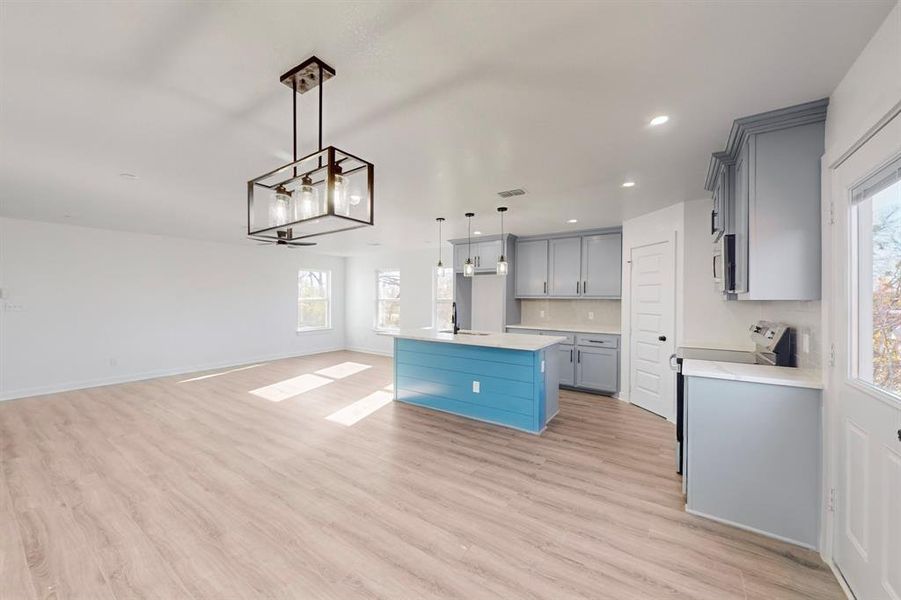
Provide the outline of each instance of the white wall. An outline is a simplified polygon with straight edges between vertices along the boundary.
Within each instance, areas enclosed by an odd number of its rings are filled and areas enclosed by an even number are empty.
[[[433,252],[414,251],[410,252],[376,251],[366,255],[347,258],[346,283],[347,302],[346,315],[347,338],[347,349],[385,354],[393,353],[393,337],[379,334],[374,330],[376,303],[375,281],[377,269],[400,269],[401,285],[401,328],[415,328],[432,326],[433,274],[436,263],[436,257]],[[450,264],[451,252],[446,249],[444,253],[446,264]]]
[[[0,317],[0,398],[16,397],[331,350],[344,348],[344,259],[312,254],[308,250],[249,245],[208,243],[191,240],[0,218],[0,286],[4,295]],[[297,270],[302,267],[330,269],[333,275],[333,330],[308,334],[296,334]]]
[[[826,124],[825,165],[829,166],[893,109],[901,104],[901,1],[893,9],[831,95]]]

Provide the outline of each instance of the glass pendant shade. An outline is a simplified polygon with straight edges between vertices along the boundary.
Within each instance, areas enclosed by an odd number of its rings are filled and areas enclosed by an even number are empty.
[[[345,178],[339,171],[334,175],[333,200],[336,214],[347,216],[350,214],[350,205],[347,192],[347,183]]]
[[[317,188],[312,185],[312,180],[308,177],[304,177],[301,186],[298,191],[299,197],[295,203],[295,216],[294,220],[302,220],[311,218],[321,212],[321,208],[319,202],[319,194]]]
[[[497,275],[502,275],[504,276],[508,274],[508,264],[504,256],[502,254],[497,261],[496,270]]]
[[[471,259],[467,258],[466,262],[464,263],[463,270],[463,276],[470,277],[474,276],[474,264]]]
[[[278,186],[270,200],[268,217],[269,225],[274,226],[282,225],[289,222],[289,217],[291,205],[292,195],[284,186]]]

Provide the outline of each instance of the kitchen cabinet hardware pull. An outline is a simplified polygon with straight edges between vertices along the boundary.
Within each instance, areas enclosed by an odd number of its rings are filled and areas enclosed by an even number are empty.
[[[587,282],[585,281],[583,281],[582,286],[582,294],[586,294],[587,292]]]
[[[577,281],[576,286],[576,294],[579,294],[580,288],[580,283],[581,282]]]
[[[578,350],[577,353],[577,362],[580,363],[581,363],[581,350]]]
[[[572,364],[573,360],[573,351],[571,348],[570,353],[570,357],[569,359]],[[899,439],[901,439],[901,430],[899,430]]]
[[[660,335],[659,337],[658,335],[658,340],[662,342],[665,342],[667,338],[666,337],[665,335]]]
[[[901,429],[899,429],[897,433],[899,442],[901,442]]]
[[[545,281],[543,285],[544,292],[546,295],[547,291],[547,282]]]

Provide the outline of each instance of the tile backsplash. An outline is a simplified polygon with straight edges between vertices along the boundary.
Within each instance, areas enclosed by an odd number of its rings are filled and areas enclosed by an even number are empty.
[[[521,324],[530,325],[569,327],[608,327],[618,329],[621,325],[621,300],[595,300],[581,299],[577,300],[555,299],[523,299],[521,305]]]

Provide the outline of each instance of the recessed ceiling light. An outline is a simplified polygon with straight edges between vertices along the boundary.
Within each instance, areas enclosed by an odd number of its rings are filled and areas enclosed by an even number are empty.
[[[666,115],[658,115],[650,120],[650,126],[656,126],[661,125],[669,121],[669,117]]]
[[[119,173],[119,176],[125,179],[129,179],[133,180],[138,179],[137,175],[132,173],[122,172],[124,173]]]
[[[569,219],[567,222],[567,223],[572,224],[578,223],[578,219]]]
[[[476,235],[480,235],[483,233],[480,231],[474,231],[473,234]]]
[[[635,186],[637,184],[633,181],[627,181],[623,183],[622,182],[622,187],[626,188],[630,188]]]

